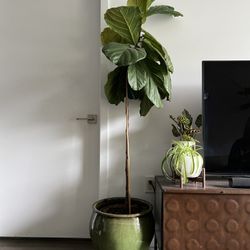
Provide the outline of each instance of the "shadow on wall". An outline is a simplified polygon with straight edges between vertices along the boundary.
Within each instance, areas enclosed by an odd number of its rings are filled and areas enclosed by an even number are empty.
[[[91,205],[97,198],[97,191],[96,182],[91,176],[96,175],[96,171],[93,167],[94,161],[87,156],[93,156],[94,147],[88,144],[94,133],[85,133],[84,140],[84,144],[78,145],[78,150],[81,150],[82,159],[78,159],[77,161],[69,162],[63,166],[51,166],[51,171],[47,168],[35,168],[25,166],[16,171],[16,176],[11,172],[12,177],[3,175],[6,179],[1,185],[5,190],[1,192],[2,200],[6,201],[0,205],[1,212],[0,219],[0,236],[8,236],[49,237],[71,237],[88,238],[88,223],[92,210]],[[18,181],[12,180],[18,176]],[[80,152],[73,151],[77,154]]]
[[[90,214],[91,208],[87,206],[84,202],[79,200],[75,201],[75,196],[70,194],[66,195],[63,193],[58,193],[55,197],[50,200],[47,200],[47,204],[44,204],[43,211],[43,216],[38,217],[34,217],[30,216],[31,223],[29,225],[28,221],[22,225],[27,225],[15,230],[15,234],[13,236],[13,231],[11,232],[11,236],[26,237],[50,237],[77,238],[88,238],[88,233],[85,228],[86,226],[86,219],[88,223],[91,213]],[[72,211],[72,200],[74,200],[74,206],[78,206],[82,208],[81,211],[78,210]],[[80,213],[81,212],[82,216],[75,216]],[[72,188],[73,193],[75,188]],[[70,190],[68,187],[68,193]]]

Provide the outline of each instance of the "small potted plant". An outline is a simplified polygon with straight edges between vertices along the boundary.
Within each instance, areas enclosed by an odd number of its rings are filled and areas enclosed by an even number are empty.
[[[105,14],[104,18],[108,26],[101,32],[101,37],[103,46],[102,51],[107,58],[116,66],[114,70],[109,73],[107,81],[105,85],[105,94],[109,103],[117,105],[124,102],[125,110],[125,178],[126,182],[125,193],[125,197],[116,197],[97,201],[93,206],[93,214],[90,223],[90,234],[96,250],[148,250],[154,233],[154,222],[152,212],[152,206],[149,202],[131,197],[131,192],[129,132],[129,99],[139,100],[140,104],[140,115],[145,117],[153,106],[159,108],[163,107],[163,100],[169,100],[171,96],[171,74],[173,71],[173,66],[166,50],[153,36],[142,27],[148,17],[157,14],[165,14],[169,16],[182,16],[182,14],[176,11],[173,7],[164,5],[157,5],[151,6],[154,0],[128,0],[127,5],[108,9]]]
[[[170,119],[175,123],[172,126],[172,132],[175,137],[179,137],[180,141],[173,140],[173,145],[167,152],[162,162],[161,168],[163,173],[165,177],[169,179],[174,180],[178,177],[182,178],[184,184],[188,182],[188,178],[195,178],[199,176],[202,170],[203,163],[203,159],[198,151],[202,148],[196,144],[200,143],[195,138],[196,134],[200,133],[200,129],[202,124],[202,115],[198,115],[195,121],[196,128],[193,127],[193,119],[189,112],[185,110],[176,118],[170,115]]]

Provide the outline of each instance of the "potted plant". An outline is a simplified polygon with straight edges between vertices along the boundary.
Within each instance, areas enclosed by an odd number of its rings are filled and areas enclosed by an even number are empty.
[[[152,213],[152,205],[145,201],[139,199],[131,198],[130,177],[130,158],[129,135],[129,99],[139,100],[140,104],[140,115],[145,116],[154,105],[158,108],[163,107],[163,99],[170,100],[171,94],[171,79],[170,74],[173,73],[173,66],[166,50],[151,34],[142,28],[143,24],[149,16],[157,14],[164,14],[174,16],[182,16],[180,12],[175,11],[173,7],[164,5],[156,6],[151,6],[154,0],[128,0],[127,5],[108,9],[105,14],[104,17],[108,27],[103,30],[101,34],[101,38],[103,46],[102,51],[104,54],[116,67],[113,71],[108,74],[108,78],[105,86],[105,93],[108,100],[111,104],[117,105],[123,101],[125,105],[125,118],[126,122],[125,139],[126,150],[125,154],[126,158],[125,168],[126,186],[126,194],[124,198],[113,198],[97,201],[93,206],[93,213],[90,225],[90,234],[93,242],[96,249],[107,250],[144,250],[148,249],[154,233],[154,223]]]
[[[203,159],[198,151],[202,148],[197,144],[198,142],[195,138],[196,134],[200,132],[200,128],[202,124],[202,115],[198,115],[195,121],[196,128],[193,128],[193,119],[189,112],[185,108],[181,115],[176,118],[170,115],[170,119],[175,123],[172,126],[172,132],[175,137],[180,137],[180,141],[173,141],[173,145],[167,152],[162,162],[162,171],[165,177],[174,181],[177,176],[183,179],[183,183],[187,183],[189,178],[195,178],[199,176],[202,170],[203,163]]]

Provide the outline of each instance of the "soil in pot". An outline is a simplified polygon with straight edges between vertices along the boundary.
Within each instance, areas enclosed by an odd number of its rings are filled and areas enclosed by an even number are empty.
[[[106,199],[103,203],[98,206],[97,207],[98,210],[102,212],[107,213],[121,215],[127,215],[128,213],[127,204],[124,200],[123,198],[121,199],[114,200],[110,199]],[[149,208],[148,204],[143,203],[137,200],[132,199],[131,210],[132,211],[131,214],[138,214],[149,209]]]

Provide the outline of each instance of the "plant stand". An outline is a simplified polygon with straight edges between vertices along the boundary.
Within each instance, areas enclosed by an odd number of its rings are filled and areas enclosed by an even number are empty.
[[[195,183],[196,184],[198,183],[196,182],[201,182],[202,184],[202,188],[205,189],[206,189],[206,175],[205,168],[203,168],[202,171],[202,175],[201,177],[193,178],[189,178],[190,181]],[[180,187],[182,190],[184,186],[183,179],[184,178],[180,177]]]

